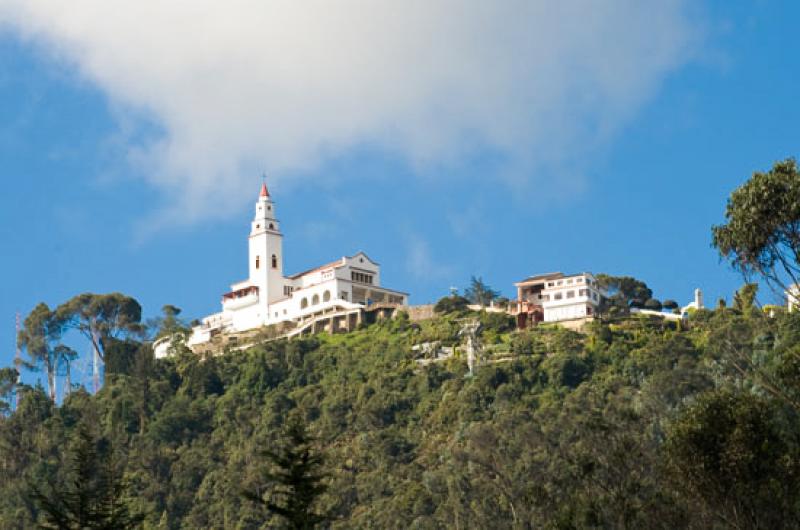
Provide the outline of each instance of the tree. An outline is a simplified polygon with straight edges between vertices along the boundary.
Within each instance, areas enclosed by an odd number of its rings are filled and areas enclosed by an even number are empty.
[[[447,313],[458,312],[467,310],[467,306],[469,305],[469,300],[461,296],[455,294],[444,297],[439,300],[434,307],[434,312],[439,313]]]
[[[284,518],[292,529],[311,529],[327,520],[327,516],[318,514],[314,510],[315,501],[327,488],[322,482],[326,475],[322,471],[323,457],[312,448],[314,440],[308,435],[305,425],[300,419],[292,418],[286,423],[283,439],[276,450],[264,450],[262,454],[268,461],[268,469],[263,472],[263,479],[272,486],[268,496],[261,492],[243,492],[246,498],[266,507],[268,511]]]
[[[54,349],[54,353],[56,357],[56,372],[58,373],[59,369],[63,367],[65,379],[65,395],[70,393],[72,389],[71,366],[72,361],[78,358],[78,353],[73,349],[63,344],[57,344]]]
[[[81,423],[75,434],[70,452],[68,478],[62,484],[57,484],[50,480],[46,487],[35,483],[30,486],[30,496],[44,516],[43,527],[62,530],[105,529],[118,529],[122,530],[140,527],[144,516],[131,513],[125,500],[127,488],[116,470],[110,445],[104,440],[96,438],[85,423]]]
[[[689,502],[695,504],[702,519],[703,513],[730,528],[794,528],[800,514],[800,471],[795,450],[780,431],[780,412],[775,403],[751,393],[721,389],[704,394],[678,417],[668,429],[665,449],[667,466]]]
[[[671,299],[666,299],[662,304],[663,308],[672,311],[676,309],[678,309],[679,305],[676,301]]]
[[[20,346],[26,351],[34,366],[43,366],[48,387],[48,394],[51,400],[56,401],[56,369],[62,352],[57,351],[54,345],[61,337],[63,330],[63,324],[45,303],[39,303],[25,319],[17,339]]]
[[[732,192],[728,201],[725,213],[726,223],[712,227],[712,244],[723,258],[748,281],[754,276],[761,276],[771,287],[786,290],[789,285],[800,282],[800,174],[796,161],[791,158],[774,164],[768,172],[755,172],[747,182]]]
[[[10,396],[17,382],[18,377],[18,373],[15,368],[8,367],[0,369],[0,417],[10,411],[10,405],[6,400],[8,396]]]
[[[148,327],[155,330],[154,339],[171,336],[177,333],[182,333],[186,334],[190,331],[185,322],[177,316],[181,314],[181,308],[168,304],[162,307],[162,316],[148,321]]]
[[[491,302],[500,296],[500,292],[494,290],[482,281],[482,278],[473,276],[471,278],[470,286],[465,289],[465,298],[473,304],[478,304],[482,306],[487,306],[491,304]]]
[[[644,282],[628,276],[613,276],[601,273],[595,276],[599,287],[607,292],[608,297],[604,299],[601,308],[602,312],[627,314],[629,307],[643,307],[646,301],[652,298],[652,291]]]
[[[645,309],[657,311],[661,311],[663,306],[661,302],[655,298],[647,299],[643,305]]]
[[[752,283],[748,283],[743,286],[735,293],[733,301],[733,308],[737,311],[744,314],[749,314],[752,309],[753,309],[758,289],[758,284]]]
[[[61,305],[56,310],[56,314],[66,327],[76,329],[90,341],[94,351],[105,362],[105,355],[104,342],[109,338],[121,338],[130,334],[140,333],[143,329],[141,322],[142,307],[135,299],[119,293],[102,294],[84,293],[74,297]]]

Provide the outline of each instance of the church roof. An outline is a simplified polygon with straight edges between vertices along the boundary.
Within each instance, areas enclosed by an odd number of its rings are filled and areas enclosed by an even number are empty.
[[[321,270],[333,267],[336,268],[340,267],[344,265],[344,260],[340,258],[339,260],[301,272],[287,277],[294,280],[311,273]]]
[[[265,182],[262,182],[262,184],[259,197],[268,197],[270,196]]]

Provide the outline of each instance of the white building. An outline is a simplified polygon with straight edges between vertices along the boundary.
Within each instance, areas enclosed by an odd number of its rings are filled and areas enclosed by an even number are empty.
[[[231,290],[222,296],[222,311],[204,318],[199,326],[194,327],[187,343],[190,347],[207,342],[216,334],[246,331],[268,325],[285,323],[296,328],[325,315],[327,331],[336,331],[343,322],[349,329],[355,316],[361,322],[361,312],[372,307],[406,306],[409,294],[381,287],[380,266],[362,252],[292,275],[285,275],[283,265],[283,236],[266,183],[262,185],[249,235],[248,278],[231,285]],[[347,321],[335,320],[339,315]]]
[[[569,276],[559,272],[554,272],[530,277],[515,284],[518,291],[517,307],[514,312],[517,316],[518,327],[525,327],[539,321],[550,322],[578,321],[595,317],[603,297],[607,295],[598,285],[593,275],[588,272]]]
[[[785,292],[787,300],[787,307],[789,312],[792,312],[800,308],[800,284],[791,284]]]
[[[703,295],[701,289],[696,288],[694,292],[694,300],[685,306],[681,308],[681,313],[684,314],[688,312],[691,309],[695,310],[704,309]]]

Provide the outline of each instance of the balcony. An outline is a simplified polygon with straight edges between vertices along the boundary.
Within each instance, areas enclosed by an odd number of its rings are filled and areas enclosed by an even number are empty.
[[[251,286],[229,292],[223,295],[222,300],[223,308],[226,310],[235,310],[255,304],[259,301],[259,291],[257,286]]]

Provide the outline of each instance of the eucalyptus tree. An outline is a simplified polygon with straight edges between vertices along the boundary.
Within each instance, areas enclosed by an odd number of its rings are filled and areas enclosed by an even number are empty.
[[[60,340],[64,329],[63,322],[57,316],[45,303],[39,303],[25,319],[17,339],[19,344],[27,353],[30,358],[32,366],[42,367],[46,376],[49,398],[55,402],[56,396],[56,370],[59,360],[60,352],[56,351],[56,345]]]
[[[55,311],[57,319],[62,322],[65,329],[74,329],[90,341],[95,357],[101,361],[105,362],[105,347],[110,338],[122,338],[144,332],[144,327],[141,323],[142,308],[138,302],[133,298],[120,293],[100,294],[84,293],[74,297],[61,305]]]
[[[712,243],[722,257],[749,282],[751,278],[759,277],[773,288],[787,289],[790,284],[800,283],[800,173],[796,160],[790,158],[776,163],[768,172],[755,172],[749,180],[732,192],[726,207],[724,224],[712,227]]]

